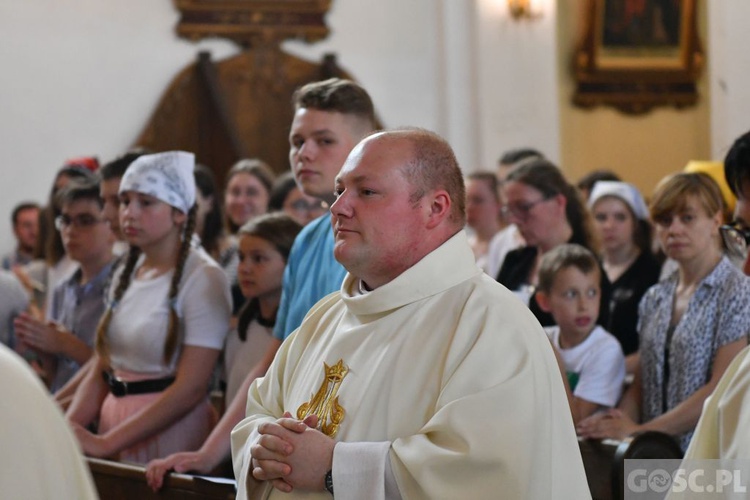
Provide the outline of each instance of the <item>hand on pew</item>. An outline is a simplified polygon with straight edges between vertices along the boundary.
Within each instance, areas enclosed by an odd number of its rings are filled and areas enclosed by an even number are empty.
[[[197,451],[183,452],[173,454],[165,458],[153,460],[147,464],[146,476],[147,482],[154,492],[158,491],[164,485],[164,478],[167,473],[171,471],[179,473],[196,473],[207,474],[211,473],[216,466],[216,460],[209,456],[201,450]]]
[[[590,439],[601,439],[608,438],[622,440],[640,430],[640,426],[633,421],[623,412],[617,409],[610,409],[605,411],[594,414],[578,423],[576,427],[577,434],[582,437]]]

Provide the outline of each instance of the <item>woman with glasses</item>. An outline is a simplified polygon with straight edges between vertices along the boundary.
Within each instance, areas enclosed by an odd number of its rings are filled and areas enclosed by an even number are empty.
[[[652,200],[651,211],[659,241],[666,255],[677,263],[678,267],[669,277],[650,288],[640,304],[638,328],[640,339],[639,360],[636,366],[635,378],[620,402],[619,409],[585,419],[577,428],[584,437],[622,439],[638,431],[654,430],[671,434],[678,438],[684,450],[687,446],[704,404],[735,355],[746,345],[750,326],[750,281],[724,255],[721,248],[719,230],[721,225],[723,204],[719,188],[708,175],[694,173],[680,173],[664,179],[658,186]]]
[[[538,278],[539,261],[546,252],[564,243],[577,243],[596,253],[597,248],[591,222],[591,217],[575,187],[569,184],[556,166],[544,159],[537,159],[514,168],[509,174],[503,186],[503,192],[506,203],[502,208],[510,222],[516,224],[527,245],[507,253],[496,280],[519,296],[525,302],[543,326],[551,326],[555,324],[551,315],[541,309],[534,296]],[[603,325],[608,314],[607,306],[609,286],[602,272],[602,298],[598,323]]]
[[[611,284],[609,307],[609,323],[601,325],[616,337],[620,343],[626,357],[628,374],[632,373],[637,361],[638,339],[637,329],[638,307],[641,299],[648,289],[658,281],[661,266],[659,261],[651,251],[652,233],[647,206],[637,188],[631,184],[615,181],[599,181],[594,184],[589,197],[589,205],[601,245],[601,262],[608,279]]]
[[[324,201],[314,197],[304,194],[297,185],[293,173],[290,171],[277,178],[272,188],[268,206],[269,212],[278,211],[283,211],[303,226],[326,213],[328,209],[328,204]]]

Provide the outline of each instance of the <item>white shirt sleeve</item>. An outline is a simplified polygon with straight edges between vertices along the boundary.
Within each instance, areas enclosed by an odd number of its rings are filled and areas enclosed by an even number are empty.
[[[388,500],[400,500],[401,496],[391,468],[389,453],[391,442],[338,442],[334,449],[332,475],[335,495],[335,499]]]

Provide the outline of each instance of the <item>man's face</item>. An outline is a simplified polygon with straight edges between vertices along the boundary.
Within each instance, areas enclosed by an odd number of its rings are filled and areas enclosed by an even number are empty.
[[[35,246],[38,234],[39,218],[39,210],[36,208],[28,208],[18,212],[16,222],[14,228],[14,233],[18,242],[20,249],[26,252],[31,252]]]
[[[108,256],[114,241],[114,236],[109,225],[103,216],[103,212],[97,201],[82,199],[63,205],[61,217],[65,222],[60,229],[62,239],[66,252],[72,259],[84,264],[101,260],[103,256]]]
[[[412,188],[399,169],[413,155],[409,143],[402,141],[388,141],[368,139],[357,146],[347,160],[336,179],[335,190],[337,197],[331,208],[335,241],[334,256],[350,273],[364,280],[370,288],[375,288],[390,281],[412,265],[412,257],[423,239],[429,207],[425,208],[421,200],[415,203],[410,200]]]
[[[357,126],[357,118],[337,112],[330,112],[313,109],[301,108],[296,111],[289,135],[290,149],[289,155],[291,167],[297,183],[305,194],[332,202],[334,181],[349,153],[358,141]]]
[[[119,207],[120,203],[118,193],[121,179],[120,177],[100,181],[100,195],[103,201],[103,206],[102,213],[104,218],[109,224],[112,231],[117,239],[123,239],[120,229],[119,218]]]

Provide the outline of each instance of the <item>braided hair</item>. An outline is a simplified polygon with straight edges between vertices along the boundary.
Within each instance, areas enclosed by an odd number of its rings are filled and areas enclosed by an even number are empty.
[[[197,205],[194,204],[188,212],[188,217],[178,255],[174,273],[172,279],[168,296],[170,310],[167,336],[164,351],[164,361],[168,362],[174,353],[178,344],[179,320],[176,309],[176,301],[179,290],[179,286],[183,273],[185,264],[190,252],[192,237],[196,224],[196,219]]]
[[[120,276],[111,301],[107,305],[107,307],[97,327],[95,343],[95,348],[98,355],[108,364],[109,362],[109,349],[107,335],[113,312],[119,302],[130,284],[135,266],[141,252],[138,247],[131,245],[126,256],[123,270]]]
[[[190,252],[192,236],[195,229],[197,208],[195,204],[189,211],[172,278],[168,295],[169,305],[169,319],[163,359],[168,363],[178,346],[179,324],[179,318],[176,311],[176,300],[185,264]],[[107,305],[106,309],[99,323],[96,334],[95,348],[98,355],[107,363],[109,362],[109,352],[107,334],[113,313],[131,282],[135,266],[141,253],[139,248],[131,245],[111,301]]]

